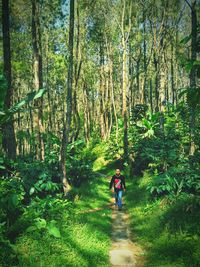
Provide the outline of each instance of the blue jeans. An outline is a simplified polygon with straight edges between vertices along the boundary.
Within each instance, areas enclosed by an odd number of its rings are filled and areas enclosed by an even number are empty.
[[[116,204],[119,205],[117,206],[121,208],[122,206],[122,192],[124,191],[120,190],[119,191],[115,191],[115,198]]]

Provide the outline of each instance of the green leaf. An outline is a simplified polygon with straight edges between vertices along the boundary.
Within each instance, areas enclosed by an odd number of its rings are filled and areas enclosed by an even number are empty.
[[[55,222],[56,224],[55,220],[52,220],[48,226],[47,227],[49,234],[57,238],[60,238],[61,236],[59,228],[55,226]]]
[[[0,75],[0,92],[1,90],[0,97],[0,108],[2,109],[4,105],[4,101],[6,96],[7,88],[7,82],[4,76],[2,75]]]
[[[34,100],[43,96],[43,95],[46,91],[46,89],[40,89],[37,93],[36,91],[28,93],[25,99],[16,104],[11,108],[10,107],[9,112],[14,113],[18,111],[22,106],[28,103],[33,100]]]
[[[13,206],[16,207],[18,203],[18,195],[16,194],[12,194],[10,197],[10,201]]]
[[[191,34],[189,35],[184,37],[180,42],[180,44],[187,44],[191,39]]]
[[[30,196],[31,195],[35,192],[35,188],[33,187],[32,186],[29,192]]]
[[[143,123],[140,121],[139,121],[135,124],[139,127],[144,127]]]
[[[45,228],[46,228],[46,224],[47,224],[45,219],[41,218],[36,218],[35,220],[35,224],[38,230],[39,228],[39,230]]]
[[[0,125],[2,125],[10,120],[13,120],[12,115],[19,111],[23,106],[27,104],[31,101],[43,96],[42,95],[46,92],[46,89],[41,89],[37,92],[34,92],[36,91],[27,94],[26,98],[21,101],[18,103],[17,103],[9,109],[7,110],[1,110],[0,117]]]
[[[185,69],[187,73],[188,71],[188,74],[191,70],[193,66],[194,61],[193,63],[193,61],[188,61],[185,65]]]
[[[36,226],[29,226],[26,230],[26,232],[32,232],[38,229],[37,228]]]
[[[154,131],[155,130],[152,129],[148,130],[148,134],[149,136],[153,136],[154,135]]]
[[[143,122],[144,126],[148,129],[152,128],[151,127],[151,126],[150,122],[146,119],[144,117]]]
[[[40,187],[42,190],[46,190],[47,188],[47,187],[46,183],[43,183],[43,185],[42,183]]]
[[[46,185],[47,189],[47,190],[51,190],[52,188],[52,183],[51,182],[47,182],[47,187]]]

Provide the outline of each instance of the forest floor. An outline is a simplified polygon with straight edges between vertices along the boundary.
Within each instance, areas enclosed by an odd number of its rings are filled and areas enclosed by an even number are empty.
[[[79,189],[74,188],[72,193],[76,195],[75,199],[72,204],[70,201],[64,212],[61,212],[61,216],[58,221],[58,211],[55,210],[55,219],[62,235],[59,239],[49,235],[47,231],[36,232],[24,232],[17,240],[15,244],[15,249],[18,256],[18,264],[11,266],[30,267],[43,267],[47,266],[54,267],[108,267],[109,261],[109,250],[111,246],[111,239],[110,239],[112,224],[111,219],[110,196],[108,188],[108,182],[106,174],[97,173],[95,178],[86,186],[84,185]]]
[[[63,199],[61,195],[51,196],[44,198],[33,198],[29,205],[11,229],[10,234],[18,232],[12,247],[5,251],[0,259],[0,266],[5,267],[9,266],[16,267],[49,267],[118,267],[122,266],[133,267],[195,267],[199,266],[200,241],[198,236],[199,226],[199,204],[195,204],[192,199],[188,201],[183,198],[177,199],[174,205],[169,205],[165,199],[150,200],[145,187],[149,177],[129,177],[126,169],[124,172],[127,190],[123,195],[123,211],[118,211],[114,204],[114,199],[109,189],[109,184],[111,177],[115,172],[116,164],[112,163],[94,170],[94,176],[78,188],[72,188],[68,199]],[[60,235],[56,236],[49,231],[52,221]],[[45,222],[44,227],[36,227],[39,222]],[[186,211],[192,205],[194,210]]]
[[[44,197],[32,196],[29,204],[25,206],[16,220],[7,231],[7,235],[0,238],[4,248],[0,250],[0,267],[44,267],[48,266],[53,267],[123,267],[199,267],[200,252],[199,225],[200,218],[199,207],[200,199],[184,193],[169,203],[169,197],[153,199],[146,189],[150,179],[149,172],[140,177],[136,176],[130,177],[128,168],[122,171],[126,178],[126,191],[123,195],[123,211],[118,211],[114,204],[114,199],[109,189],[110,180],[120,162],[106,162],[100,158],[95,164],[91,177],[79,187],[72,187],[67,198],[63,198],[62,194],[48,195]],[[12,239],[8,243],[8,237]]]

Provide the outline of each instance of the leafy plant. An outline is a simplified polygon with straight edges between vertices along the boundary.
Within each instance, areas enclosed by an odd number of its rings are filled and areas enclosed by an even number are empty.
[[[23,207],[22,202],[24,198],[25,194],[24,188],[21,182],[21,178],[13,175],[13,176],[9,178],[5,177],[1,177],[0,182],[0,193],[1,197],[0,202],[0,208],[1,220],[6,221],[8,225],[13,224],[19,215],[23,210]]]
[[[0,126],[1,126],[7,122],[12,119],[13,114],[14,114],[20,110],[22,109],[22,107],[30,102],[39,98],[43,96],[43,95],[46,91],[46,89],[40,89],[37,91],[35,91],[28,93],[26,97],[22,100],[11,107],[12,108],[7,109],[3,106],[1,107],[0,114]],[[1,102],[2,104],[4,95],[2,95],[0,100],[0,104]],[[2,81],[1,79],[0,82]]]
[[[152,114],[148,112],[147,114],[147,118],[143,118],[135,124],[139,127],[142,128],[145,132],[146,133],[142,133],[142,137],[145,138],[150,138],[154,136],[155,134],[155,128],[158,124],[159,125],[158,119],[160,115],[160,113],[158,112],[154,114]]]
[[[48,172],[47,171],[42,173],[41,173],[38,178],[40,179],[30,188],[30,195],[35,194],[33,193],[44,192],[51,193],[57,190],[59,190],[59,184],[55,183],[51,181],[51,178]]]
[[[37,218],[35,219],[34,220],[34,224],[26,229],[26,232],[31,232],[39,230],[39,231],[41,230],[45,230],[51,235],[57,238],[60,238],[61,236],[59,228],[55,225],[58,223],[54,220],[49,221],[51,222],[47,222],[45,219],[41,218]]]
[[[166,194],[170,194],[177,197],[183,190],[184,181],[182,179],[179,181],[175,178],[168,175],[161,175],[154,178],[153,184],[147,186],[147,191],[148,189],[151,193],[152,194],[162,195]]]
[[[163,174],[158,174],[154,175],[151,181],[147,187],[147,189],[152,195],[157,196],[169,195],[173,197],[178,197],[182,192],[196,194],[197,196],[200,192],[200,180],[199,176],[196,171],[197,170],[190,170],[187,165],[184,165],[184,169],[181,165],[179,167],[179,164],[176,168],[172,168],[167,172]]]

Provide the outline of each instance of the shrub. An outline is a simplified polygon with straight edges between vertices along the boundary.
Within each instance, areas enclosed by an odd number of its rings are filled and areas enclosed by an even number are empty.
[[[147,187],[147,191],[148,189],[152,195],[156,196],[167,195],[176,196],[176,197],[182,192],[196,194],[198,195],[200,192],[200,177],[197,171],[198,170],[191,169],[188,164],[183,164],[185,165],[179,165],[175,167],[170,168],[168,171],[162,174],[154,173],[156,174],[152,177],[151,181]]]

